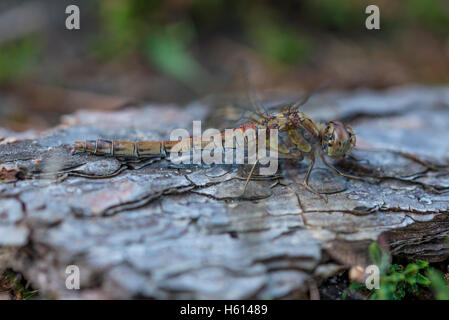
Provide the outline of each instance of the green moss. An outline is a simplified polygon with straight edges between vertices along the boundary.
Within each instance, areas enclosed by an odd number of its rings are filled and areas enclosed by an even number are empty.
[[[282,64],[288,65],[297,63],[306,60],[310,51],[310,42],[307,37],[288,25],[280,21],[281,19],[268,10],[259,9],[253,11],[247,23],[247,33],[248,39],[255,47],[258,52]]]
[[[134,12],[133,1],[128,2],[119,0],[120,1],[107,1],[101,4],[99,8],[99,15],[101,23],[101,32],[93,38],[92,55],[97,58],[106,60],[125,56],[135,51],[138,45],[140,36],[140,32],[137,27],[139,22]]]
[[[439,300],[449,300],[449,286],[448,282],[444,279],[443,274],[439,271],[434,269],[430,269],[427,274],[427,275],[430,280],[432,284],[432,290],[436,299]]]
[[[355,28],[360,29],[360,25],[364,25],[365,14],[364,12],[365,6],[358,0],[347,0],[343,1],[327,0],[307,0],[305,3],[305,8],[310,14],[314,22],[325,28],[340,30],[349,30]]]
[[[104,60],[122,59],[134,53],[147,58],[149,62],[162,72],[186,83],[196,79],[201,72],[201,68],[189,51],[189,45],[196,36],[194,28],[187,18],[173,23],[169,22],[170,13],[162,1],[114,0],[101,3],[99,8],[102,31],[94,39],[94,44],[91,52],[94,57]]]
[[[31,72],[33,67],[37,61],[40,51],[39,43],[36,38],[28,37],[22,39],[7,43],[0,47],[0,84],[18,79],[19,78],[25,76]]]
[[[428,262],[421,260],[416,260],[405,267],[398,264],[390,264],[391,257],[385,252],[384,253],[375,241],[369,248],[369,253],[373,264],[378,266],[380,271],[380,288],[376,289],[368,290],[364,284],[355,282],[350,285],[349,290],[363,292],[372,300],[402,300],[406,295],[415,296],[420,296],[423,288],[431,288],[437,299],[449,299],[449,289],[441,273],[430,267]],[[341,299],[346,299],[347,293],[346,291]]]
[[[449,5],[446,0],[410,0],[404,2],[406,9],[406,13],[411,23],[422,26],[426,27],[432,31],[447,35],[449,34]]]
[[[188,82],[198,78],[201,73],[201,67],[189,52],[188,47],[189,44],[195,36],[194,30],[192,25],[186,22],[182,22],[167,26],[163,28],[157,28],[148,34],[146,45],[146,52],[147,56],[154,64],[158,68],[165,73],[170,75],[184,82]]]
[[[28,300],[34,297],[38,294],[38,290],[30,290],[27,282],[26,285],[22,279],[21,274],[17,273],[10,269],[6,269],[0,276],[0,283],[1,287],[11,290],[14,295],[16,299]]]

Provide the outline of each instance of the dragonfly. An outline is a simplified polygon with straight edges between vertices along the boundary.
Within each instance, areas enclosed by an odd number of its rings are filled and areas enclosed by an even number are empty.
[[[314,121],[304,113],[300,111],[300,107],[308,100],[309,96],[306,97],[275,112],[269,113],[258,108],[249,119],[247,123],[232,129],[236,131],[240,130],[243,134],[248,130],[253,130],[257,134],[261,128],[267,132],[276,129],[278,134],[278,146],[271,146],[268,138],[266,144],[270,148],[275,148],[280,159],[291,159],[298,162],[308,159],[309,165],[303,180],[304,187],[309,191],[321,197],[321,193],[312,188],[309,184],[309,178],[314,167],[316,158],[320,157],[325,165],[337,174],[347,178],[361,180],[361,178],[344,173],[331,164],[327,159],[342,159],[348,156],[356,145],[356,135],[351,127],[337,120],[333,120],[326,123],[319,123]],[[75,141],[71,154],[86,153],[117,157],[130,157],[137,158],[154,157],[167,158],[170,153],[180,140],[170,141],[142,141],[138,142],[98,139],[96,140]],[[203,137],[199,138],[190,138],[189,146],[195,145],[202,149],[206,149],[210,145],[211,137]],[[256,166],[261,159],[257,159],[252,166],[243,188],[243,196]],[[221,132],[218,138],[224,141],[226,132]],[[200,139],[200,141],[193,140]]]

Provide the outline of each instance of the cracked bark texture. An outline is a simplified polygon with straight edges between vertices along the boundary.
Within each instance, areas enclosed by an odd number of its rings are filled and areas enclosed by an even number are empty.
[[[315,189],[331,192],[325,201],[305,190],[301,185],[279,175],[250,182],[246,197],[236,200],[249,170],[249,166],[175,166],[164,160],[140,162],[88,155],[69,155],[73,140],[104,138],[127,140],[165,140],[174,128],[191,128],[192,120],[213,119],[214,109],[203,103],[193,103],[185,107],[151,105],[110,112],[80,111],[64,118],[60,126],[39,136],[16,135],[5,130],[0,131],[4,137],[0,144],[0,237],[0,267],[11,267],[20,272],[46,297],[63,298],[127,298],[136,297],[188,299],[307,298],[310,281],[319,281],[338,270],[336,263],[348,266],[369,263],[366,253],[369,244],[376,239],[388,245],[393,255],[436,261],[447,259],[449,252],[446,242],[449,230],[449,89],[445,87],[397,87],[383,92],[366,91],[329,93],[313,97],[303,110],[315,120],[341,119],[352,125],[358,137],[358,149],[353,152],[355,159],[346,159],[336,163],[341,170],[364,177],[364,181],[350,180],[337,176],[321,165],[312,173],[311,184]],[[81,273],[81,290],[69,290],[65,288],[66,267],[73,264],[79,266]],[[302,180],[307,164],[302,163],[294,170]]]

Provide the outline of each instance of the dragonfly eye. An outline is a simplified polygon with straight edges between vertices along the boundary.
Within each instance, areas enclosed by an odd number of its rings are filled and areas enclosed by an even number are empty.
[[[339,158],[343,157],[349,153],[355,145],[355,136],[351,128],[338,121],[331,121],[327,125],[323,142],[324,151],[326,152],[329,157],[335,158]]]
[[[350,141],[349,151],[350,151],[355,147],[356,143],[356,136],[353,131],[351,127],[350,126],[346,126],[346,129],[349,135]]]

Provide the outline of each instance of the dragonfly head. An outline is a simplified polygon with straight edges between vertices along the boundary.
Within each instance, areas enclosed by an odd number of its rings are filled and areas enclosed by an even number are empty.
[[[335,120],[327,123],[327,125],[323,128],[322,137],[322,145],[323,149],[329,157],[334,158],[342,158],[349,154],[354,147],[356,143],[356,137],[351,127],[340,122]]]

